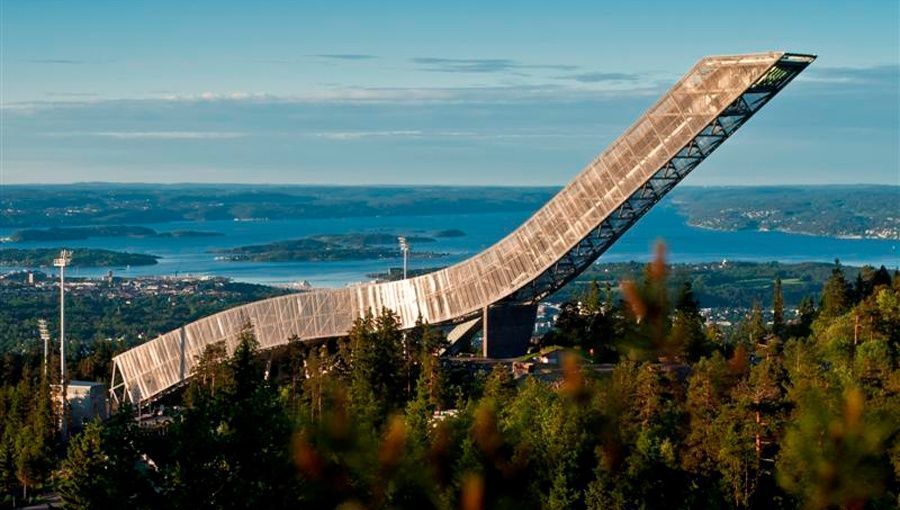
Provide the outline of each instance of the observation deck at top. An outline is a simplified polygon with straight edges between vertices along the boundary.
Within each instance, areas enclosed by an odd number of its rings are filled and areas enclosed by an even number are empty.
[[[292,294],[245,304],[196,321],[115,356],[110,392],[116,402],[142,403],[153,400],[186,382],[205,347],[222,341],[232,353],[243,323],[251,321],[261,350],[286,345],[291,338],[312,341],[345,336],[355,319],[387,308],[398,314],[402,329],[412,328],[419,317],[433,325],[459,325],[459,330],[470,330],[480,323],[522,321],[523,314],[491,317],[489,310],[520,307],[526,310],[565,285],[589,266],[658,201],[816,58],[811,55],[770,52],[703,58],[628,129],[553,198],[515,230],[489,248],[464,261],[438,271],[405,280]]]

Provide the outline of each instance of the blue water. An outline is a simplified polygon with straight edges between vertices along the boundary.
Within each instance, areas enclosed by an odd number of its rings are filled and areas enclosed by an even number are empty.
[[[367,274],[384,271],[402,264],[400,258],[342,262],[296,262],[274,263],[217,261],[210,250],[300,238],[312,235],[368,231],[381,231],[428,234],[437,230],[453,228],[463,230],[467,236],[413,246],[413,250],[442,252],[450,255],[439,259],[410,259],[410,267],[432,267],[457,262],[489,246],[517,227],[530,215],[526,212],[505,213],[290,220],[250,222],[219,221],[207,222],[183,222],[147,225],[159,231],[186,230],[217,231],[225,236],[188,238],[97,238],[78,241],[10,243],[2,247],[54,247],[62,245],[75,249],[77,258],[77,247],[100,248],[158,255],[162,257],[157,265],[112,269],[118,276],[171,275],[217,275],[248,282],[277,284],[306,280],[315,286],[335,287],[368,280]],[[650,259],[656,240],[663,239],[669,247],[669,259],[674,262],[699,262],[729,260],[796,262],[803,261],[831,262],[836,258],[849,265],[873,264],[895,268],[898,264],[897,241],[877,240],[839,239],[772,232],[720,232],[690,227],[670,204],[664,202],[654,209],[616,243],[599,261],[613,262]],[[108,268],[73,268],[68,273],[77,276],[97,276],[106,274]],[[13,230],[0,228],[0,237],[9,236]]]

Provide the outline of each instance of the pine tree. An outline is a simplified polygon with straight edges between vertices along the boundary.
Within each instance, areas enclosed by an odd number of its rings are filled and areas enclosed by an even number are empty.
[[[812,297],[806,296],[801,301],[797,310],[797,319],[791,323],[787,330],[788,336],[802,338],[808,337],[811,333],[811,327],[816,315],[816,310]]]
[[[406,403],[402,335],[399,329],[399,318],[386,308],[376,319],[369,315],[356,321],[349,334],[350,349],[352,360],[350,388],[350,397],[351,405],[361,420],[372,424],[377,430],[391,412],[402,408]]]
[[[325,344],[318,346],[313,346],[305,358],[304,367],[305,376],[302,385],[305,402],[308,407],[310,421],[320,420],[324,413],[325,399],[329,378],[326,372],[332,360]]]
[[[96,421],[89,424],[82,433],[70,441],[67,456],[57,474],[59,491],[68,508],[99,509],[120,507],[124,504],[135,510],[157,508],[163,503],[159,497],[159,480],[143,454],[147,446],[142,439],[139,428],[134,419],[134,411],[128,406],[124,406],[105,422]]]
[[[11,495],[15,506],[15,499],[17,495],[18,482],[16,477],[15,456],[15,447],[12,433],[8,430],[4,430],[0,438],[0,495],[4,496]]]
[[[587,341],[589,325],[588,326],[589,318],[582,314],[578,303],[572,299],[561,304],[560,310],[555,319],[553,329],[546,334],[541,340],[541,346],[558,346],[571,347],[581,345]]]
[[[784,301],[782,287],[782,282],[779,276],[774,282],[773,295],[773,324],[772,329],[773,333],[779,337],[783,335],[785,330],[784,315]]]
[[[447,339],[439,330],[426,324],[422,340],[423,348],[421,364],[421,373],[424,377],[429,402],[437,409],[441,409],[444,397],[444,377],[443,368],[439,360],[439,356],[443,349],[447,348]]]
[[[49,477],[55,455],[56,437],[56,426],[49,386],[46,381],[32,382],[30,374],[26,373],[24,378],[15,390],[21,394],[27,410],[20,418],[20,425],[13,431],[15,474],[23,490],[23,496],[27,498],[28,490],[46,481]]]
[[[823,288],[820,315],[825,318],[833,318],[841,315],[847,311],[851,304],[851,288],[845,277],[839,261],[835,261],[835,265],[829,278]]]
[[[409,402],[406,409],[406,423],[408,427],[412,446],[420,450],[424,450],[428,442],[428,433],[429,423],[435,411],[435,407],[430,397],[426,373],[423,371],[421,374],[416,386],[416,397]]]
[[[753,415],[744,402],[732,401],[721,409],[713,425],[718,441],[718,450],[716,454],[717,470],[722,482],[723,492],[729,495],[735,508],[748,507],[758,485],[758,478],[760,466],[760,460],[756,454],[754,437],[755,427]]]
[[[603,296],[599,284],[595,278],[588,285],[586,289],[582,292],[580,297],[581,311],[584,314],[594,314],[600,312],[603,306]]]
[[[409,402],[416,394],[415,390],[416,384],[421,368],[422,357],[425,350],[423,343],[423,339],[427,325],[420,315],[413,328],[406,332],[402,336],[404,373],[405,393],[405,399]]]
[[[749,377],[735,388],[732,398],[742,407],[746,421],[744,425],[749,434],[748,439],[752,441],[755,457],[750,464],[755,478],[753,485],[754,489],[748,496],[748,500],[756,492],[755,500],[761,501],[770,500],[777,490],[774,475],[774,463],[778,448],[777,442],[784,425],[788,403],[785,398],[784,385],[786,381],[786,374],[782,366],[781,357],[776,355],[770,355],[751,367]]]
[[[670,332],[669,343],[675,351],[680,353],[681,358],[694,362],[710,352],[704,329],[704,322],[699,310],[699,305],[694,296],[691,283],[687,281],[681,285],[676,301],[676,305]]]
[[[263,368],[258,360],[258,345],[252,327],[248,322],[239,335],[237,346],[229,361],[229,366],[232,373],[232,382],[223,392],[223,413],[226,427],[223,439],[228,468],[226,473],[227,477],[220,500],[224,507],[278,508],[291,500],[292,470],[286,446],[289,442],[291,431],[290,422],[274,387],[263,376]]]
[[[203,398],[195,398],[169,428],[167,442],[171,445],[173,462],[164,466],[168,498],[176,508],[212,507],[217,508],[281,508],[293,501],[293,471],[287,446],[291,435],[291,422],[275,388],[263,376],[263,367],[258,360],[256,339],[251,326],[247,323],[238,335],[234,351],[223,365],[225,384],[220,384],[214,394],[201,394]]]
[[[509,369],[502,365],[495,365],[489,375],[485,384],[484,389],[483,396],[487,398],[493,399],[498,402],[504,402],[512,398],[515,393],[515,383]]]
[[[668,343],[669,313],[669,306],[667,282],[668,268],[665,259],[665,244],[657,243],[655,259],[645,267],[643,283],[639,286],[633,281],[625,280],[620,285],[624,300],[628,305],[628,311],[633,320],[628,322],[625,333],[620,341],[623,348],[634,358],[651,358],[677,354],[677,350]]]
[[[806,508],[865,508],[869,502],[873,508],[889,507],[896,503],[896,493],[892,499],[884,490],[884,485],[889,476],[885,458],[886,439],[892,428],[896,431],[896,423],[891,427],[867,409],[868,404],[862,391],[856,388],[845,391],[843,397],[835,399],[826,389],[808,388],[798,393],[795,414],[785,434],[777,464],[777,476],[779,484],[790,493],[798,497]],[[880,497],[880,502],[872,501]]]
[[[746,329],[748,345],[753,345],[762,342],[766,336],[766,324],[762,314],[762,308],[759,303],[759,301],[754,301],[746,320]]]
[[[713,427],[713,423],[727,398],[730,381],[729,371],[725,361],[719,353],[715,353],[709,358],[703,359],[696,363],[688,380],[688,389],[685,409],[689,417],[688,433],[685,439],[685,450],[682,457],[682,465],[694,475],[702,477],[711,477],[716,469],[716,453],[718,449],[718,438]]]
[[[230,376],[226,362],[227,354],[225,342],[218,342],[206,346],[193,369],[190,383],[187,394],[187,404],[191,403],[193,399],[202,398],[211,398],[218,390],[228,384]]]
[[[118,502],[112,500],[108,477],[108,458],[102,447],[102,425],[96,422],[90,424],[77,436],[70,441],[67,458],[63,460],[59,474],[58,491],[67,507],[76,510],[89,510],[116,507]]]
[[[236,402],[243,403],[248,402],[259,387],[263,376],[261,367],[256,358],[258,346],[251,323],[247,322],[239,333],[235,349],[228,363],[231,373],[231,380],[228,387],[230,399]]]
[[[890,287],[892,282],[891,281],[891,277],[889,272],[884,265],[881,265],[874,275],[872,279],[872,284],[873,290],[883,286],[886,287]]]
[[[409,400],[406,410],[407,424],[414,448],[424,449],[427,444],[429,423],[435,411],[441,408],[443,388],[443,376],[441,367],[438,357],[440,351],[447,346],[446,338],[435,328],[420,320],[416,325],[419,349],[419,362],[418,379],[415,385],[415,398]]]

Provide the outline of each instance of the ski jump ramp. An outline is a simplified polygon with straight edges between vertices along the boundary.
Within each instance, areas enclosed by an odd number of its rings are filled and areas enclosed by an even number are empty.
[[[532,330],[536,304],[568,283],[604,253],[620,236],[692,170],[816,58],[812,55],[773,52],[703,58],[641,117],[544,206],[509,235],[475,256],[439,271],[405,280],[291,294],[246,304],[204,318],[115,356],[110,391],[115,402],[129,401],[136,404],[149,402],[184,383],[207,345],[223,342],[231,353],[242,325],[251,321],[261,350],[285,345],[292,339],[311,341],[345,336],[355,319],[388,308],[399,315],[402,328],[411,328],[419,317],[433,325],[455,326],[451,340],[463,337],[480,327],[484,332],[484,355],[499,357],[523,353]]]

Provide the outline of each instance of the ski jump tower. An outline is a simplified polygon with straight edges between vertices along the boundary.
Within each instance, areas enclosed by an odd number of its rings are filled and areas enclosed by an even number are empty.
[[[115,402],[146,403],[185,383],[205,346],[223,341],[231,353],[239,330],[248,319],[252,324],[261,349],[283,346],[292,338],[310,342],[344,336],[356,318],[388,308],[399,315],[402,328],[412,328],[419,317],[431,324],[451,327],[450,340],[458,340],[482,329],[484,356],[504,357],[523,353],[532,332],[537,303],[565,285],[589,266],[658,201],[816,58],[812,55],[772,52],[703,58],[623,134],[589,164],[572,181],[521,226],[489,248],[464,261],[432,273],[398,281],[300,293],[262,300],[214,314],[162,335],[115,357],[110,391]]]

